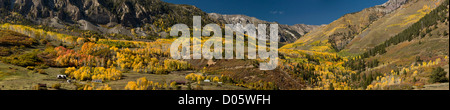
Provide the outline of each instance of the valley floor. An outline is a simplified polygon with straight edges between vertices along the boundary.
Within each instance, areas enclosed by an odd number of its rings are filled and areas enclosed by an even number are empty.
[[[49,90],[57,90],[50,87],[54,84],[61,84],[60,90],[75,90],[76,86],[72,83],[68,83],[66,79],[57,79],[56,76],[59,75],[61,70],[64,70],[64,68],[55,68],[51,67],[47,69],[43,69],[46,71],[46,74],[42,74],[36,73],[23,67],[13,65],[4,63],[0,61],[0,69],[3,73],[0,73],[0,90],[33,90],[33,86],[39,84],[46,84]],[[195,71],[174,71],[166,75],[147,74],[137,73],[123,73],[123,78],[119,80],[113,81],[106,81],[102,84],[108,84],[112,90],[123,90],[129,81],[135,81],[139,78],[146,77],[148,80],[156,82],[184,81],[186,81],[185,76],[190,73],[195,73]],[[229,84],[224,84],[220,85],[216,83],[212,82],[202,82],[201,87],[205,90],[249,90],[246,88],[237,86]],[[92,82],[87,81],[76,81],[76,83],[83,84],[88,84]],[[180,85],[182,90],[186,90],[188,89],[187,85]],[[193,82],[191,86],[195,87],[197,82]]]

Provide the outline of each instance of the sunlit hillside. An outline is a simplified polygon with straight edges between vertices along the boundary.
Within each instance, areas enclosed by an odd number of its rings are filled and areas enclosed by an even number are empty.
[[[257,21],[268,23],[247,16],[231,16],[215,14],[210,15],[193,6],[169,4],[158,0],[144,1],[125,0],[102,3],[102,7],[96,10],[90,8],[86,11],[95,11],[82,16],[73,11],[64,16],[54,10],[48,10],[46,6],[32,8],[31,10],[46,9],[50,15],[45,15],[46,11],[26,12],[21,10],[22,5],[11,9],[0,7],[1,16],[0,25],[0,90],[7,90],[424,90],[448,90],[449,57],[449,9],[448,0],[390,0],[384,4],[375,6],[356,12],[347,14],[327,25],[322,26],[304,25],[281,25],[279,29],[284,32],[277,34],[284,39],[279,45],[284,45],[278,49],[277,68],[270,70],[260,70],[260,63],[268,61],[259,57],[255,59],[248,58],[249,48],[244,49],[245,59],[174,59],[170,53],[170,45],[177,40],[177,36],[169,36],[170,26],[176,23],[183,23],[192,24],[191,17],[195,14],[202,16],[201,20],[203,24],[214,22],[224,29],[224,23],[232,23],[244,21],[249,23]],[[225,37],[215,39],[211,36],[200,36],[201,40],[193,36],[191,42],[199,40],[202,46],[207,42],[217,41],[223,44],[232,43],[236,47],[236,40],[225,41]],[[249,36],[248,32],[232,38],[245,38],[244,47],[262,47],[260,43],[249,41],[256,41],[256,36]],[[141,16],[129,16],[123,13],[119,13],[124,6],[129,6],[128,2],[139,4],[132,7],[141,7],[139,12],[131,12]],[[115,17],[121,15],[119,23],[105,20],[109,17]],[[152,19],[145,19],[143,15],[152,15]],[[267,46],[265,50],[272,50],[277,48]],[[111,16],[100,16],[99,11]],[[300,37],[295,43],[288,42]],[[193,48],[194,44],[185,46]],[[33,20],[30,16],[39,17]],[[179,50],[183,50],[182,46],[178,46]],[[5,4],[11,1],[1,1]],[[66,7],[56,7],[61,10]],[[272,42],[263,44],[269,46]],[[86,3],[96,2],[87,0]],[[189,34],[194,33],[191,28]],[[68,4],[73,8],[77,6]],[[37,1],[36,5],[41,6]],[[290,33],[290,37],[285,36]]]

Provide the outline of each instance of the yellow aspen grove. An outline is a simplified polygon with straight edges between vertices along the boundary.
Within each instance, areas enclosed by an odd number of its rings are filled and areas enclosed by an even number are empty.
[[[91,85],[85,84],[83,88],[83,90],[93,90],[93,87]]]
[[[76,67],[68,67],[65,71],[65,75],[66,73],[69,77],[74,78],[78,80],[96,80],[94,79],[103,80],[117,80],[121,79],[122,75],[122,73],[121,71],[114,68],[95,67],[88,67],[84,66],[77,69],[74,68]]]
[[[50,31],[45,31],[42,29],[37,29],[30,26],[26,26],[14,24],[4,23],[6,24],[0,24],[0,27],[20,33],[27,35],[33,38],[44,38],[48,40],[54,40],[63,42],[69,44],[74,44],[76,43],[75,39],[78,38],[75,36],[67,35],[54,32]]]
[[[212,81],[215,82],[220,82],[220,80],[217,76],[215,77],[214,77]]]
[[[125,87],[126,90],[152,90],[163,89],[164,85],[157,82],[149,81],[144,77],[142,77],[140,78],[135,81],[129,81],[127,85]]]
[[[125,87],[126,90],[138,90],[138,88],[136,87],[138,87],[135,81],[132,81],[128,82],[128,83]]]
[[[97,90],[112,90],[110,86],[107,84],[104,85],[96,89]]]

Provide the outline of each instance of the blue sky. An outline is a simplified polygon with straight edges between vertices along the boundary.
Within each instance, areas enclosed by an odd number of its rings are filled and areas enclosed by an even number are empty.
[[[297,24],[308,24],[315,25],[328,24],[346,14],[349,13],[361,11],[362,9],[382,4],[388,0],[162,0],[170,3],[179,4],[185,4],[194,5],[199,8],[208,13],[233,14],[241,14],[258,18],[264,20],[273,22],[277,22],[281,24],[286,24],[290,25]]]

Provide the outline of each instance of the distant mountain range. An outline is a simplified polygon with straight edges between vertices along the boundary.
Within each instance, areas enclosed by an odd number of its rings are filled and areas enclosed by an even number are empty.
[[[67,27],[74,27],[83,30],[87,30],[99,32],[103,34],[117,33],[129,36],[167,36],[168,28],[175,24],[182,23],[187,24],[191,27],[193,16],[202,16],[202,25],[211,23],[226,24],[271,24],[277,22],[270,22],[251,17],[244,15],[224,15],[216,13],[207,13],[194,6],[167,3],[159,0],[0,0],[0,9],[3,22],[12,22],[10,20],[24,19],[35,25],[44,25],[63,29]],[[299,24],[293,25],[287,25],[279,24],[279,29],[280,41],[282,45],[290,43],[298,44],[302,44],[302,46],[291,47],[287,46],[284,48],[295,48],[305,50],[310,50],[319,46],[323,46],[320,51],[349,51],[352,53],[360,53],[375,46],[393,35],[400,32],[432,10],[440,0],[431,0],[427,1],[415,0],[389,0],[386,3],[365,9],[361,11],[347,14],[329,24],[323,26]]]
[[[321,26],[316,25],[307,25],[303,24],[287,25],[279,24],[279,29],[280,39],[281,42],[292,42],[296,40],[307,33]],[[209,18],[213,19],[220,23],[229,24],[235,24],[239,23],[244,25],[249,24],[277,24],[279,23],[274,22],[270,22],[258,19],[254,17],[250,17],[245,15],[223,15],[215,13],[209,13]]]
[[[214,13],[207,14],[197,7],[188,5],[181,5],[168,3],[158,0],[0,0],[0,7],[4,18],[6,16],[10,17],[12,16],[11,12],[17,13],[21,15],[26,19],[37,25],[45,25],[58,28],[63,28],[67,26],[74,26],[80,29],[100,32],[105,34],[114,33],[118,33],[131,36],[130,29],[135,28],[136,32],[139,36],[156,35],[175,24],[181,23],[188,24],[192,24],[192,16],[202,16],[202,24],[213,23],[225,24],[228,23],[240,23],[244,24],[255,23],[253,24],[263,23],[268,24],[274,22],[269,22],[250,17],[243,15],[222,15]],[[308,32],[320,26],[300,24],[290,26],[288,25],[280,25],[280,42],[293,42]]]

